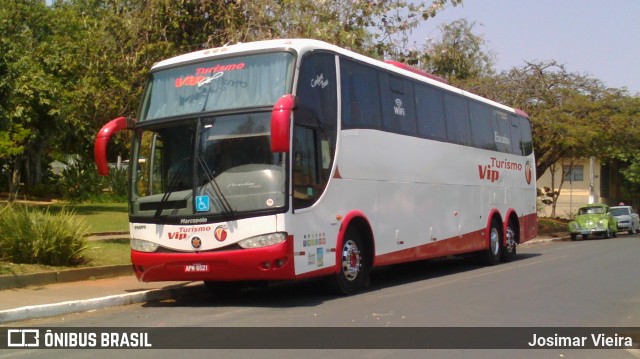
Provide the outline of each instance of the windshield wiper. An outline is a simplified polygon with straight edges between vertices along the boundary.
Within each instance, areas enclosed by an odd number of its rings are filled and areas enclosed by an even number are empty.
[[[212,90],[211,85],[212,87],[213,80],[215,80],[223,76],[224,76],[224,72],[218,72],[216,73],[210,77],[204,79],[197,84],[198,88],[200,88],[203,86],[207,85],[207,92],[205,100],[201,112],[203,112],[206,110],[210,94],[211,94]]]
[[[173,192],[179,181],[179,179],[182,174],[187,166],[188,161],[190,157],[185,157],[180,161],[179,166],[170,182],[166,192],[163,195],[163,196],[158,204],[158,207],[154,215],[154,218],[158,218],[161,215],[166,203],[167,203],[170,196]]]
[[[206,162],[201,156],[197,155],[197,160],[199,164],[202,168],[213,190],[220,201],[222,208],[222,212],[228,219],[232,219],[235,217],[235,213],[228,200],[223,193],[216,180],[213,173]]]

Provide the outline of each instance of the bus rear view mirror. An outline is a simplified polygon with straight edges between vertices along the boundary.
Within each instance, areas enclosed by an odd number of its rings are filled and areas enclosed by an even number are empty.
[[[94,146],[94,155],[99,175],[106,176],[109,174],[109,169],[107,159],[107,146],[110,139],[114,134],[124,129],[129,128],[128,121],[125,117],[119,117],[105,124],[97,134]]]
[[[288,153],[290,150],[290,139],[291,117],[292,110],[295,108],[295,96],[289,94],[280,98],[273,107],[271,118],[271,150],[275,153]]]

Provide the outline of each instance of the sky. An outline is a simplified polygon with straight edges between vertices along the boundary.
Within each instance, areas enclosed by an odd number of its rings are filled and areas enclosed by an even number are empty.
[[[463,4],[454,7],[450,5],[415,30],[412,37],[418,44],[425,43],[426,38],[438,39],[441,33],[439,26],[463,18],[476,23],[473,32],[483,37],[486,43],[485,51],[491,51],[495,56],[495,70],[500,71],[522,66],[528,61],[538,61],[557,60],[567,71],[591,76],[600,80],[608,87],[621,88],[626,87],[632,95],[640,95],[640,0],[463,0]]]

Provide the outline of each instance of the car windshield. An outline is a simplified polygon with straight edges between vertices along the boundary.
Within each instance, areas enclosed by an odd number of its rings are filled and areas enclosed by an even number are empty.
[[[612,208],[611,211],[612,215],[615,216],[629,215],[630,213],[629,208]]]
[[[578,215],[593,214],[604,214],[605,212],[604,208],[600,207],[589,207],[587,208],[580,208],[578,212]]]

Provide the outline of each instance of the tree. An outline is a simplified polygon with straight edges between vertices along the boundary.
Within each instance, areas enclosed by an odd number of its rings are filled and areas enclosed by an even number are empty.
[[[407,34],[421,22],[435,16],[448,3],[457,6],[463,0],[439,0],[410,2],[402,0],[337,0],[333,1],[323,0],[319,1],[291,0],[261,0],[259,1],[227,1],[228,6],[236,11],[224,19],[225,26],[215,33],[208,45],[219,45],[228,42],[234,43],[275,38],[291,38],[298,37],[322,40],[371,56],[380,57],[391,54],[396,54],[401,43],[406,40]],[[216,43],[221,38],[224,42]]]
[[[469,23],[466,19],[460,19],[448,24],[442,25],[440,29],[442,34],[440,40],[427,45],[419,60],[426,71],[443,77],[451,82],[462,81],[493,74],[493,54],[483,49],[485,45],[484,39],[473,32],[476,22]]]
[[[4,74],[0,86],[3,90],[1,121],[4,132],[0,141],[0,157],[4,163],[3,168],[8,175],[9,189],[10,193],[16,193],[19,185],[24,179],[28,186],[39,180],[41,160],[51,141],[59,131],[55,120],[58,110],[57,105],[61,88],[58,75],[61,65],[55,55],[59,53],[59,48],[50,40],[56,30],[52,25],[53,20],[44,2],[35,0],[20,1],[14,0],[1,0],[0,5],[0,59]]]
[[[260,0],[252,1],[230,0],[193,1],[143,0],[23,0],[0,0],[0,159],[12,193],[22,181],[30,188],[40,183],[49,156],[60,159],[66,153],[81,154],[82,158],[90,159],[94,135],[106,121],[119,116],[134,116],[149,69],[155,62],[175,55],[208,47],[217,47],[229,43],[286,37],[309,37],[324,40],[368,54],[380,57],[393,51],[395,45],[390,39],[404,34],[423,20],[433,16],[448,3],[456,5],[462,0],[437,0],[416,2],[371,0],[308,1],[304,0]],[[116,146],[109,147],[125,154],[128,141],[120,137]]]

